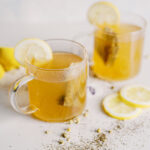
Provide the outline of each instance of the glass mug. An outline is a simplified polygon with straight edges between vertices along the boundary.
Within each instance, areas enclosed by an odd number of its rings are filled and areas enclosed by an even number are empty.
[[[145,19],[135,14],[129,13],[121,13],[120,20],[121,24],[120,29],[120,33],[110,32],[107,30],[103,33],[101,29],[97,28],[96,27],[94,34],[94,42],[93,63],[92,69],[95,75],[100,78],[106,80],[113,80],[111,81],[122,80],[127,79],[133,77],[139,72],[141,61],[143,44],[145,31],[146,23]]]
[[[71,40],[55,39],[45,41],[49,44],[53,51],[53,55],[55,59],[59,59],[57,66],[60,66],[68,61],[73,61],[73,59],[80,58],[80,61],[73,63],[67,68],[53,68],[55,69],[40,68],[33,65],[30,62],[26,61],[26,69],[27,75],[16,81],[12,86],[10,92],[10,101],[12,106],[17,112],[25,114],[31,114],[35,117],[39,119],[44,121],[57,122],[62,122],[71,119],[76,116],[82,113],[85,105],[86,99],[86,91],[87,69],[87,53],[85,48],[80,44]],[[28,88],[29,98],[29,105],[25,107],[20,107],[16,100],[16,95],[19,88],[25,84],[27,84]]]

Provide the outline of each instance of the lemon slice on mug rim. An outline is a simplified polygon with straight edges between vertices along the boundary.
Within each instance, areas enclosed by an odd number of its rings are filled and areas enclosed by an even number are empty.
[[[95,3],[89,8],[88,13],[88,18],[90,23],[98,26],[105,25],[118,25],[120,22],[120,14],[118,8],[111,3],[109,2],[99,2]]]
[[[53,55],[52,54],[52,50],[50,46],[44,41],[37,38],[28,38],[30,39],[25,39],[21,41],[17,44],[15,48],[15,52],[14,54],[16,59],[21,65],[25,65],[26,61],[27,58],[32,64],[37,66],[46,62],[52,59]]]

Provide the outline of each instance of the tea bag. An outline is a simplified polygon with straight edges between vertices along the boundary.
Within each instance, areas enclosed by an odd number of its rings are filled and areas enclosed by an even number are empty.
[[[67,83],[67,85],[65,95],[63,98],[63,101],[61,101],[62,105],[65,106],[72,107],[70,106],[75,106],[79,105],[79,101],[78,99],[80,83],[80,78],[79,76],[80,70],[72,69],[72,67],[76,67],[74,66],[78,65],[78,63],[73,63],[70,65],[70,69],[67,73],[66,78],[69,79],[70,79]]]
[[[118,46],[118,41],[116,33],[112,31],[113,30],[107,27],[106,27],[101,31],[100,35],[101,33],[101,37],[100,38],[98,37],[95,38],[95,43],[96,49],[99,54],[103,60],[106,65],[112,65],[115,60],[115,58],[116,58],[119,47]]]
[[[67,85],[66,94],[64,100],[64,104],[62,105],[67,106],[74,106],[79,105],[77,103],[79,102],[78,98],[80,97],[78,96],[79,90],[79,84],[77,79],[71,81],[69,81]]]

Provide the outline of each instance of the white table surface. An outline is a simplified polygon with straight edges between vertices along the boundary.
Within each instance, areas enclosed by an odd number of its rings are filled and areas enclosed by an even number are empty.
[[[144,58],[142,64],[141,72],[139,74],[136,78],[123,82],[111,83],[98,80],[93,78],[89,78],[88,84],[96,89],[96,93],[93,97],[88,90],[87,104],[86,108],[89,108],[89,114],[87,118],[80,116],[80,123],[77,125],[68,125],[64,123],[48,123],[33,119],[29,116],[25,116],[17,113],[10,107],[8,96],[8,90],[3,88],[8,86],[4,84],[7,80],[8,84],[18,77],[21,76],[22,70],[17,73],[13,71],[5,75],[5,76],[0,82],[0,150],[45,150],[50,149],[45,146],[52,144],[55,150],[58,145],[57,141],[60,139],[60,135],[66,127],[71,127],[71,142],[78,144],[80,144],[80,138],[86,142],[86,140],[92,140],[96,134],[94,129],[101,128],[103,131],[111,129],[119,123],[123,129],[115,131],[107,137],[107,147],[103,147],[112,150],[150,150],[150,109],[144,110],[142,114],[138,118],[122,122],[115,119],[111,118],[104,114],[100,107],[100,102],[104,96],[115,91],[125,84],[134,83],[138,83],[148,85],[150,85],[150,68],[149,70],[150,60]],[[42,39],[57,38],[67,38],[72,39],[76,35],[82,35],[92,30],[92,28],[83,18],[83,13],[77,22],[79,14],[76,16],[75,10],[77,9],[80,4],[79,1],[70,3],[74,5],[74,11],[70,8],[62,15],[66,16],[69,12],[74,16],[75,22],[72,21],[71,16],[64,21],[62,16],[58,17],[62,13],[58,13],[56,24],[52,18],[51,22],[44,22],[48,19],[43,17],[43,23],[39,23],[39,18],[32,20],[34,15],[30,17],[30,13],[19,15],[18,16],[25,18],[17,22],[15,13],[11,13],[19,4],[17,3],[4,9],[10,1],[6,0],[7,1],[1,1],[0,12],[10,12],[4,14],[8,17],[2,19],[0,25],[0,45],[5,46],[13,46],[21,39],[29,37],[37,37]],[[132,11],[133,6],[135,6],[133,11],[138,12],[143,15],[148,19],[150,17],[148,13],[149,9],[148,1],[144,0],[141,4],[140,0],[133,0],[129,6],[129,1],[115,1],[111,0],[121,8],[125,7],[129,10]],[[143,54],[148,54],[150,49],[149,44],[149,25],[146,37],[147,37]],[[87,5],[85,0],[81,4],[85,13],[87,8],[92,2],[88,0]],[[21,0],[22,5],[25,11],[29,2],[29,1],[25,3],[25,1]],[[90,47],[84,38],[81,42],[88,48]],[[113,91],[109,89],[112,84],[116,87]],[[51,131],[48,135],[43,134],[45,130]],[[58,5],[54,1],[53,1],[53,5]],[[31,3],[33,7],[35,1]],[[40,0],[37,2],[41,5]],[[4,15],[1,13],[0,18]],[[65,4],[69,1],[65,0]],[[83,10],[79,10],[80,14]],[[9,18],[14,17],[12,20]],[[32,9],[28,9],[32,12]],[[60,146],[59,149],[63,149]]]
[[[71,135],[71,142],[75,143],[80,144],[80,136],[86,141],[87,139],[92,140],[93,136],[95,136],[95,129],[100,128],[104,131],[108,130],[113,128],[111,127],[121,123],[124,127],[119,131],[114,131],[113,134],[108,136],[108,148],[112,150],[122,150],[126,149],[131,150],[149,150],[150,148],[150,110],[144,110],[144,113],[137,118],[132,120],[122,122],[115,119],[111,118],[104,114],[100,107],[100,103],[103,97],[108,94],[114,92],[110,90],[110,86],[113,85],[116,87],[114,90],[115,91],[123,85],[131,83],[138,83],[148,85],[150,85],[150,79],[149,81],[150,72],[149,68],[150,60],[144,58],[142,64],[141,72],[137,77],[131,80],[122,82],[112,83],[102,81],[92,78],[89,79],[88,84],[96,89],[96,93],[94,96],[87,92],[87,106],[85,107],[89,109],[89,114],[87,118],[80,117],[81,122],[77,125],[68,125],[64,123],[48,123],[33,119],[29,116],[25,116],[17,113],[12,109],[9,103],[8,94],[8,90],[1,88],[0,91],[0,149],[5,150],[44,150],[45,146],[50,144],[54,145],[54,149],[57,149],[58,142],[56,142],[60,139],[60,136],[64,129],[70,126],[72,130]],[[20,39],[26,37],[39,37],[45,39],[51,37],[58,38],[57,34],[61,38],[71,38],[76,35],[87,32],[91,31],[91,27],[86,23],[81,23],[67,24],[58,28],[57,32],[51,32],[59,26],[59,24],[51,25],[41,25],[37,26],[31,25],[21,25],[19,28],[14,25],[10,26],[15,30],[10,30],[8,26],[10,25],[6,24],[3,29],[6,28],[10,36],[8,37],[3,36],[3,40],[1,40],[1,44],[3,43],[7,45],[9,42],[10,46]],[[17,73],[13,71],[6,74],[4,78],[0,82],[1,87],[8,87],[3,83],[6,81],[10,82],[19,76],[21,76],[20,72]],[[43,134],[45,130],[51,131],[48,135]],[[127,129],[135,127],[134,132]],[[83,40],[86,47],[88,47],[88,43],[86,46],[86,40]],[[2,33],[4,36],[4,29]],[[6,44],[5,41],[9,41]],[[126,143],[124,146],[123,142]]]

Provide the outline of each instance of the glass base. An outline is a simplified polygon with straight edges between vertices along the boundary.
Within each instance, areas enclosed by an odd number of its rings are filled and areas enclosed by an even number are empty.
[[[93,73],[94,75],[94,77],[99,78],[99,79],[111,82],[118,82],[116,81],[120,82],[118,81],[123,81],[131,79],[138,75],[139,72],[137,72],[137,73],[131,76],[126,77],[122,78],[115,79],[107,77],[102,76],[95,73]]]
[[[69,117],[64,118],[60,119],[62,118],[58,119],[46,119],[42,117],[37,116],[39,115],[33,114],[32,113],[32,117],[39,120],[47,122],[55,122],[53,123],[60,122],[65,122],[70,120],[82,114],[82,113],[84,109],[83,107],[83,110],[78,113],[76,113],[76,114]]]

